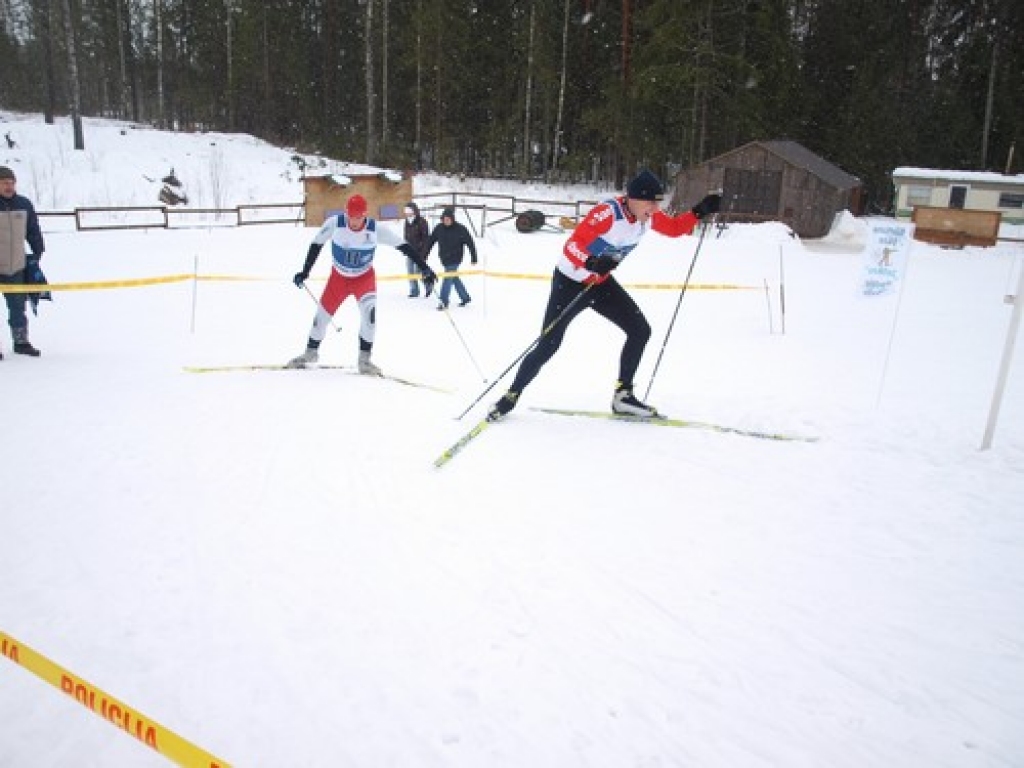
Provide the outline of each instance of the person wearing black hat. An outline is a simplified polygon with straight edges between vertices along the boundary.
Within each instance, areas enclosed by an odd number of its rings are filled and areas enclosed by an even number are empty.
[[[13,285],[30,283],[28,275],[39,271],[39,262],[45,250],[45,245],[34,206],[29,199],[16,193],[16,176],[10,167],[0,166],[0,284]],[[8,311],[8,320],[13,340],[13,349],[16,354],[38,357],[41,353],[30,342],[28,336],[28,321],[25,309],[27,297],[26,293],[4,293]],[[24,242],[28,243],[31,253],[25,255]]]
[[[438,245],[439,258],[447,275],[442,279],[437,310],[445,310],[448,306],[450,293],[453,287],[460,298],[460,306],[464,307],[470,303],[471,298],[460,277],[456,273],[463,260],[464,247],[469,249],[472,264],[477,264],[478,258],[475,242],[466,227],[455,220],[455,208],[450,206],[442,210],[441,223],[435,226],[425,247],[424,258],[428,256],[434,245]]]
[[[662,211],[659,204],[665,194],[660,180],[650,170],[643,170],[627,184],[626,194],[598,204],[580,222],[566,242],[553,274],[550,293],[542,324],[543,331],[535,347],[525,356],[509,389],[488,411],[488,420],[500,420],[515,407],[522,393],[559,348],[569,323],[587,308],[591,308],[627,334],[620,356],[618,381],[615,386],[611,406],[613,413],[648,418],[659,416],[655,408],[638,400],[633,392],[634,378],[651,332],[650,326],[637,304],[611,274],[637,245],[644,233],[651,230],[673,238],[691,233],[702,218],[719,210],[721,198],[717,193],[706,196],[690,210],[673,217]],[[589,290],[586,297],[564,312],[584,290]]]

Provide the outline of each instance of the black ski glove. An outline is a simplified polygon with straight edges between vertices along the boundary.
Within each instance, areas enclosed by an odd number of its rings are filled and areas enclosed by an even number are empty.
[[[691,209],[692,213],[699,219],[703,219],[707,215],[716,213],[720,210],[721,200],[721,195],[717,193],[713,193],[706,196]]]
[[[620,262],[614,255],[606,254],[595,256],[590,256],[584,264],[585,268],[594,273],[601,275],[606,275],[616,268]]]
[[[309,247],[305,261],[302,270],[294,275],[293,281],[296,286],[301,288],[308,279],[319,254],[321,246],[313,242]]]

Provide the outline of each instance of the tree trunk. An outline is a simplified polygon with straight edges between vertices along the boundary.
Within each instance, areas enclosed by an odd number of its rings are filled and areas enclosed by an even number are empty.
[[[157,48],[156,52],[157,64],[157,117],[158,125],[166,126],[164,76],[163,33],[161,13],[161,0],[154,0],[154,5]]]
[[[435,20],[436,39],[435,52],[435,90],[434,121],[435,125],[434,132],[434,141],[432,165],[440,168],[444,160],[442,152],[443,147],[442,126],[443,89],[442,85],[444,73],[443,66],[445,62],[444,55],[442,29],[440,13]]]
[[[235,107],[234,84],[232,23],[233,5],[232,0],[227,0],[225,4],[226,18],[225,24],[226,42],[226,116],[228,129],[233,131],[235,127]]]
[[[376,148],[375,115],[374,109],[376,96],[374,86],[373,57],[373,14],[374,0],[367,0],[366,4],[365,35],[365,78],[366,100],[366,149],[364,162],[372,165],[375,161]]]
[[[423,60],[422,47],[422,34],[420,30],[422,26],[422,0],[417,0],[416,27],[416,78],[415,101],[415,121],[414,138],[415,166],[418,170],[422,169],[422,116],[423,112],[422,93]]]
[[[270,63],[269,20],[269,15],[267,5],[263,3],[262,7],[263,13],[262,45],[263,51],[263,80],[264,96],[265,102],[268,107],[272,104],[272,89]],[[277,121],[278,112],[275,108],[273,112],[274,117],[275,129]]]
[[[995,86],[999,45],[998,37],[993,43],[988,78],[982,138],[980,165],[979,169],[983,170],[987,169],[989,146],[989,136],[991,129]]]
[[[387,154],[388,124],[388,60],[389,48],[388,44],[389,28],[389,13],[388,0],[382,0],[382,66],[381,129],[381,141],[380,150],[382,158],[386,158]]]
[[[521,177],[525,180],[529,176],[531,157],[531,138],[530,140],[532,83],[534,58],[535,18],[536,10],[535,3],[531,3],[528,40],[525,102]]]
[[[564,11],[562,41],[562,51],[559,92],[558,98],[551,164],[551,171],[557,171],[561,147],[561,139],[567,72],[567,57],[570,5],[570,0],[564,0]]]
[[[121,115],[123,119],[130,119],[131,114],[130,89],[127,61],[127,51],[125,43],[126,37],[127,22],[123,0],[115,0],[117,38],[118,44],[119,69],[121,96]]]
[[[63,0],[65,38],[68,54],[70,95],[71,99],[70,107],[74,138],[74,150],[84,150],[84,134],[81,113],[81,94],[74,34],[71,13],[70,0]]]
[[[51,33],[53,12],[51,0],[43,0],[41,14],[45,51],[46,102],[44,119],[46,124],[53,125],[55,121],[56,105],[56,83],[54,67],[54,39]]]

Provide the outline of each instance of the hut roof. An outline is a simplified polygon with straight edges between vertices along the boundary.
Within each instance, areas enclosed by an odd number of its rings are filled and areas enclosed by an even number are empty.
[[[752,146],[758,146],[779,157],[787,163],[806,170],[835,188],[842,190],[852,189],[861,185],[861,180],[821,157],[797,142],[790,140],[758,140],[749,143],[722,155],[716,161]]]

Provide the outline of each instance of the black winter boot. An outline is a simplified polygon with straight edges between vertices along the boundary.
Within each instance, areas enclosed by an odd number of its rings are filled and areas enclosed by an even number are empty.
[[[39,357],[41,353],[29,342],[28,337],[27,328],[14,328],[12,332],[14,342],[13,347],[14,353],[35,357]]]

